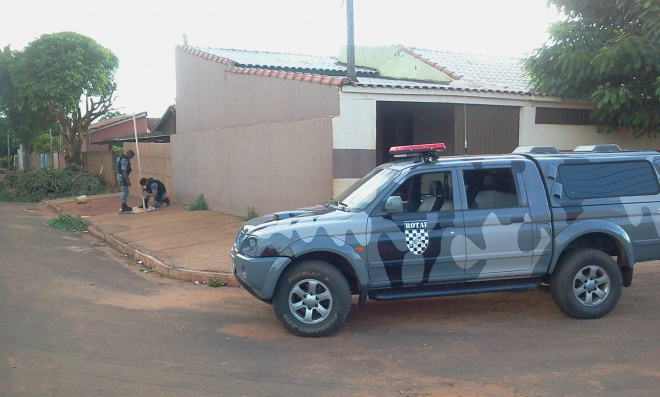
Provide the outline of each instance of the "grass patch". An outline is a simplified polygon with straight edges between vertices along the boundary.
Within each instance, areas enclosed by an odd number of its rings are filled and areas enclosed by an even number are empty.
[[[48,226],[54,227],[60,230],[78,232],[86,230],[88,224],[87,220],[83,218],[78,215],[70,215],[59,212],[58,217],[46,221],[44,224]]]
[[[221,281],[216,278],[211,278],[207,283],[209,287],[213,287],[215,288],[223,286],[227,285],[226,284],[225,282]]]

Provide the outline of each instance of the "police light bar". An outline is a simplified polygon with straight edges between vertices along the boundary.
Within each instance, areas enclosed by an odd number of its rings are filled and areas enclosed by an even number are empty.
[[[404,155],[415,154],[432,153],[446,150],[446,147],[444,143],[435,143],[431,144],[424,144],[412,145],[398,146],[394,146],[390,148],[389,154],[394,155]]]

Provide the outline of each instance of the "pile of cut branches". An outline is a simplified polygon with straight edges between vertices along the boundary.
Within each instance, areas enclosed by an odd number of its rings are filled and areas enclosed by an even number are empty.
[[[100,179],[98,175],[87,172],[84,168],[74,164],[70,164],[65,169],[53,169],[49,168],[21,173],[12,173],[4,175],[4,179],[0,181],[0,201],[38,202],[42,200],[108,193],[109,189]]]

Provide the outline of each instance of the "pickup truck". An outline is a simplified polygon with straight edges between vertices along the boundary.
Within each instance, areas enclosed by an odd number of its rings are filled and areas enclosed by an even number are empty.
[[[581,146],[570,152],[560,152],[554,147],[520,147],[510,154],[485,156],[440,156],[443,143],[392,147],[392,161],[379,166],[335,199],[314,207],[275,213],[246,222],[239,230],[231,251],[233,273],[242,286],[258,299],[272,304],[278,320],[288,331],[301,336],[327,336],[339,329],[348,316],[354,294],[361,310],[368,299],[384,301],[542,288],[550,291],[556,306],[572,317],[590,319],[605,316],[616,306],[624,288],[631,285],[635,262],[660,259],[660,152],[620,150],[616,145]]]

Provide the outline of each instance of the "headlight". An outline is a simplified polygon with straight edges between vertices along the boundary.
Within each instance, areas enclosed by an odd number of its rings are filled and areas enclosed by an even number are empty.
[[[247,256],[256,257],[257,255],[258,237],[254,236],[251,236],[244,240],[242,244],[239,252]]]

